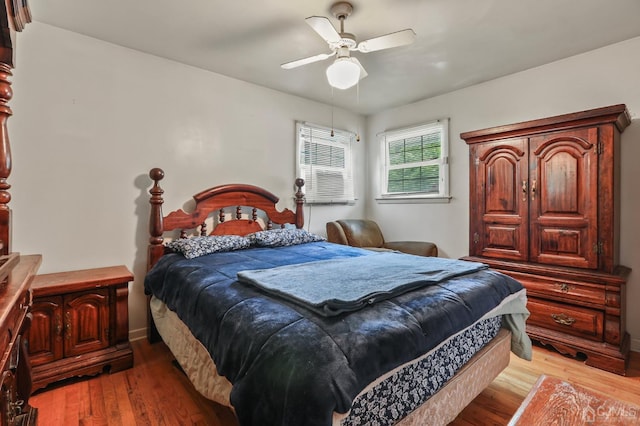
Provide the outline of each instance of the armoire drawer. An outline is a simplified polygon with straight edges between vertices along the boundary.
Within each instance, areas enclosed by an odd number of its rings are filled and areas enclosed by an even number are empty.
[[[527,306],[531,314],[528,320],[528,324],[534,325],[548,329],[554,330],[596,341],[603,341],[604,317],[603,311],[564,304],[557,303],[533,297],[530,297],[528,301]]]
[[[522,283],[527,290],[527,294],[534,296],[550,297],[565,301],[572,301],[578,303],[583,303],[601,306],[605,306],[606,302],[606,294],[604,285],[600,285],[591,283],[583,283],[575,281],[559,279],[509,271],[501,271],[506,273]]]

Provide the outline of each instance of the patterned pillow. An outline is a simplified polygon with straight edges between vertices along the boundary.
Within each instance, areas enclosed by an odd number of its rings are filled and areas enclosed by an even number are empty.
[[[189,238],[182,238],[166,243],[165,246],[175,251],[183,254],[186,258],[190,259],[217,252],[223,252],[241,249],[245,249],[251,247],[251,240],[245,237],[233,235],[226,235],[222,236],[201,236]]]
[[[276,229],[257,232],[247,235],[253,245],[261,247],[278,247],[295,245],[326,240],[324,237],[309,232],[303,229],[293,229],[279,228],[281,229]]]

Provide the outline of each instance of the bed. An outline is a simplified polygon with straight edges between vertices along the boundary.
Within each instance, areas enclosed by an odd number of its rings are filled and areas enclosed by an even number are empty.
[[[472,262],[371,251],[329,243],[303,229],[303,180],[296,180],[295,211],[277,209],[278,198],[261,187],[239,184],[215,186],[194,195],[193,211],[178,210],[162,215],[164,171],[156,167],[151,172],[148,272],[144,282],[149,301],[149,339],[163,339],[199,393],[234,410],[240,425],[333,425],[386,424],[419,425],[448,423],[508,365],[510,351],[529,359],[532,349],[523,328],[527,316],[525,291],[517,281]],[[407,275],[406,281],[389,288],[385,270],[395,278]],[[369,281],[380,281],[372,293],[365,284]]]

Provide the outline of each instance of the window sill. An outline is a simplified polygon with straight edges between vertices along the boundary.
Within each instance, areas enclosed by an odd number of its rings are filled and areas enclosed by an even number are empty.
[[[356,204],[356,200],[350,200],[348,201],[314,201],[308,202],[310,201],[305,201],[305,205],[313,206],[334,205],[354,205]]]
[[[452,198],[451,196],[426,197],[412,196],[390,196],[388,197],[377,197],[376,199],[377,203],[382,204],[440,204],[449,203]]]

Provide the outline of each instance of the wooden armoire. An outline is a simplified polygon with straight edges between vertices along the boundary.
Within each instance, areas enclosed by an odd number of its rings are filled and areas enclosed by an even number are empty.
[[[531,338],[571,356],[585,358],[585,364],[620,374],[625,374],[629,356],[630,339],[625,327],[625,285],[630,269],[619,265],[620,161],[620,135],[630,123],[630,117],[624,104],[464,133],[460,135],[470,147],[470,255],[464,259],[483,262],[495,269],[519,280],[527,288],[529,316],[526,329]]]

